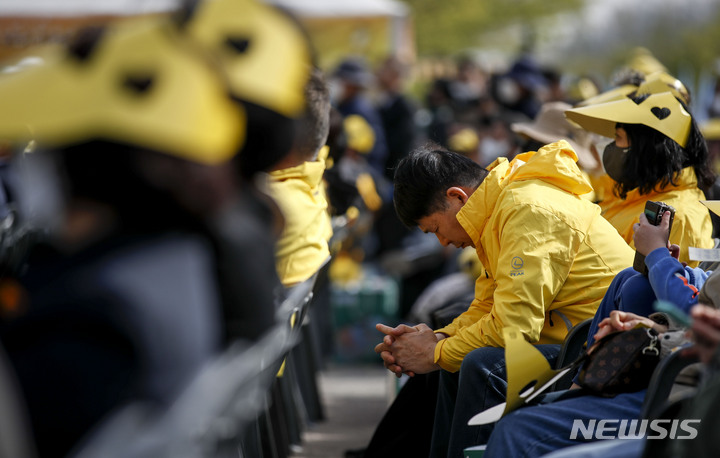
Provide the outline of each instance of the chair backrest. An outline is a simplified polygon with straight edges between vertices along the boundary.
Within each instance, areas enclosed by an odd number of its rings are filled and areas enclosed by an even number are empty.
[[[705,271],[713,271],[717,270],[720,265],[720,261],[701,261],[698,267]],[[715,243],[713,248],[716,249],[720,248],[720,238],[714,238]]]
[[[77,458],[89,458],[100,456],[111,458],[168,456],[189,457],[212,455],[224,446],[237,451],[243,433],[267,407],[267,397],[281,363],[289,350],[295,343],[293,334],[286,323],[278,323],[259,340],[249,346],[239,341],[232,345],[198,375],[171,407],[158,413],[139,405],[121,411],[117,419],[110,421],[73,456]]]
[[[560,369],[569,365],[577,359],[582,352],[587,339],[590,326],[592,322],[592,317],[579,323],[570,329],[562,345],[555,365],[555,369]],[[572,380],[575,374],[571,371],[560,379],[551,387],[551,391],[561,390],[569,388],[572,384]]]
[[[317,296],[318,292],[326,285],[329,279],[329,270],[331,263],[332,259],[332,255],[327,257],[320,267],[315,275],[315,279],[314,284],[312,290],[315,296]]]
[[[295,325],[301,324],[313,295],[313,291],[317,276],[317,272],[310,277],[310,278],[287,289],[287,295],[278,308],[276,312],[276,319],[280,322],[284,322],[289,323],[291,328],[295,328]]]
[[[642,418],[652,419],[657,417],[666,407],[671,390],[679,373],[685,368],[690,365],[698,362],[697,356],[689,356],[683,353],[682,348],[674,351],[661,360],[655,369],[649,383],[642,410]]]

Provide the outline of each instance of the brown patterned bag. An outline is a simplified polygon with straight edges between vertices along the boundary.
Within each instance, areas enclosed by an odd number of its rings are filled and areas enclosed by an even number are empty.
[[[578,379],[579,385],[597,395],[611,397],[619,393],[634,392],[647,388],[652,374],[660,359],[660,343],[657,332],[653,329],[644,327],[610,333],[599,341],[576,362],[583,363]]]

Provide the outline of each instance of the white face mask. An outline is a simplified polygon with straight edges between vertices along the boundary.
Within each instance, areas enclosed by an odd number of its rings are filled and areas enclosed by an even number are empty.
[[[520,96],[520,91],[516,83],[511,79],[506,77],[502,78],[498,82],[497,91],[498,97],[503,104],[509,105],[513,105],[519,100]]]
[[[344,90],[342,82],[336,79],[331,79],[328,83],[328,89],[331,103],[336,106],[340,102],[343,95]]]

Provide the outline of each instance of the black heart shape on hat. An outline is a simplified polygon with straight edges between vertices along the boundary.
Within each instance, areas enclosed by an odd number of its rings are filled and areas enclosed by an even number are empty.
[[[660,120],[662,120],[670,116],[671,112],[670,108],[662,107],[663,108],[657,107],[652,107],[651,112]]]
[[[153,87],[154,80],[153,76],[149,75],[129,75],[124,78],[122,83],[125,88],[129,89],[138,94],[143,94],[149,91]]]
[[[225,45],[237,53],[240,54],[246,53],[249,47],[250,47],[251,41],[248,37],[228,37],[225,41]]]

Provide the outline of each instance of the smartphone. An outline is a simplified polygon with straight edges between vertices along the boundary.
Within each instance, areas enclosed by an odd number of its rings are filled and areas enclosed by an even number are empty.
[[[663,202],[647,201],[645,206],[644,213],[649,223],[656,226],[660,224],[664,212],[669,211],[670,213],[670,220],[669,222],[668,237],[670,232],[674,218],[675,210],[673,207],[668,205]],[[633,266],[635,270],[647,276],[648,274],[648,270],[644,261],[646,257],[636,251]]]
[[[684,311],[675,305],[667,301],[658,300],[654,303],[654,307],[656,311],[665,313],[670,316],[682,326],[686,327],[690,327],[692,323],[692,320],[688,313]]]

